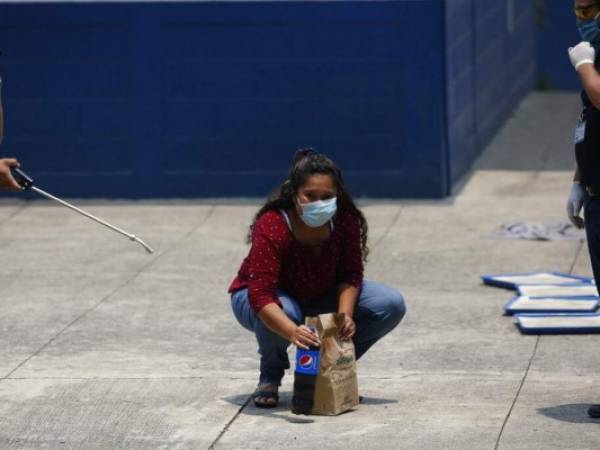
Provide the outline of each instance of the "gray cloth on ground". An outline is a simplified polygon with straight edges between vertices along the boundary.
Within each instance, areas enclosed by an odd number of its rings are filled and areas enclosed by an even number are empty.
[[[542,241],[551,241],[572,240],[583,241],[586,239],[585,230],[578,229],[568,222],[553,223],[553,224],[530,222],[513,222],[502,224],[499,229],[493,232],[488,238],[493,239],[518,239]]]

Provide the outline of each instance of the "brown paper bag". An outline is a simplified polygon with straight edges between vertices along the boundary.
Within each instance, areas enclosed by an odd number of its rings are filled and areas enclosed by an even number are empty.
[[[337,415],[356,407],[359,403],[357,374],[356,373],[356,362],[354,345],[352,341],[342,341],[339,337],[339,333],[343,326],[345,318],[345,314],[337,314],[331,313],[306,318],[306,325],[315,327],[321,340],[320,355],[320,370],[316,380],[313,409],[312,413],[316,415]]]

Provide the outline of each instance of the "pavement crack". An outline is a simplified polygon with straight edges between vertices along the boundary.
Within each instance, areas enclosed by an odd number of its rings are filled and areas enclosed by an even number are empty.
[[[386,238],[397,223],[398,222],[400,217],[403,210],[402,206],[401,205],[392,220],[386,228],[385,230],[379,238],[373,245],[372,248],[373,250],[378,247],[381,242]]]
[[[1,220],[0,221],[0,226],[3,225],[22,212],[27,207],[27,203],[25,202],[18,208],[6,217]]]
[[[20,381],[43,380],[77,381],[129,381],[127,380],[136,381],[150,381],[173,380],[217,380],[240,381],[245,381],[248,379],[242,377],[192,376],[171,376],[139,377],[105,377],[93,376],[91,377],[10,377],[4,378],[5,380]]]
[[[155,257],[146,263],[131,276],[96,303],[74,319],[64,327],[44,344],[20,363],[7,374],[0,378],[0,383],[8,378],[32,359],[38,355],[55,341],[67,330],[95,310],[112,297],[123,288],[136,279],[142,273],[157,262],[163,256],[173,251],[184,241],[199,229],[212,215],[217,205],[213,205],[202,219],[199,224],[194,227],[173,244],[170,248],[161,252]]]
[[[530,358],[527,367],[520,383],[519,387],[513,400],[509,410],[504,420],[500,431],[497,438],[494,448],[494,450],[498,450],[501,439],[506,426],[509,420],[513,410],[517,402],[528,375],[537,351],[541,336],[538,335]]]
[[[2,219],[0,219],[0,227],[3,226],[22,212],[27,208],[28,204],[28,202],[24,202],[20,207],[16,209],[11,213],[7,216]],[[10,244],[13,241],[9,240],[5,240],[7,241],[3,241],[2,246],[3,248]]]
[[[542,335],[538,335],[536,339],[535,345],[527,367],[516,394],[514,398],[510,408],[504,420],[500,431],[495,444],[494,450],[498,450],[503,433],[508,422],[522,390],[527,378],[534,359],[537,352],[538,346]],[[584,242],[580,241],[575,255],[569,269],[568,273],[572,274],[577,261],[582,251],[584,246]]]
[[[251,396],[249,396],[244,403],[239,409],[236,413],[225,426],[214,441],[210,445],[207,450],[214,450],[215,446],[222,437],[229,429],[230,427],[233,423],[235,421],[250,402],[251,398]]]
[[[494,450],[498,450],[501,439],[503,435],[504,430],[506,426],[522,390],[529,373],[538,348],[539,343],[542,335],[538,335],[536,339],[535,345],[526,370],[511,406],[505,418],[495,444]],[[568,273],[572,274],[575,266],[579,258],[584,247],[584,241],[580,241],[575,255],[569,269]]]

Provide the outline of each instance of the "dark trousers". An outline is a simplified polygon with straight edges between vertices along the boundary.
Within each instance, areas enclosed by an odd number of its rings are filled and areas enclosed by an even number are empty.
[[[589,252],[596,286],[600,286],[600,196],[587,196],[585,201],[584,218]]]

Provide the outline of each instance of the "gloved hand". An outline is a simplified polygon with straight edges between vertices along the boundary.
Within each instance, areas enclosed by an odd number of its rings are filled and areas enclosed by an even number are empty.
[[[586,64],[594,64],[595,58],[595,49],[586,41],[582,41],[574,47],[570,47],[568,51],[571,62],[575,69],[578,70],[581,65]]]
[[[572,187],[567,203],[567,214],[571,223],[576,227],[580,229],[584,227],[584,222],[580,215],[581,210],[583,205],[583,201],[586,193],[583,187],[579,183],[575,182]]]

